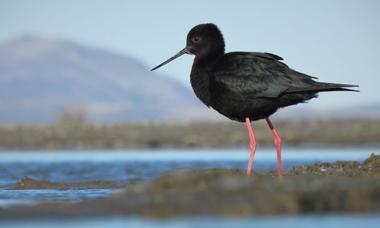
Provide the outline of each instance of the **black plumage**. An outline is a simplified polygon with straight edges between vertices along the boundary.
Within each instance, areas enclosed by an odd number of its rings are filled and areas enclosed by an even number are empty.
[[[225,45],[223,36],[219,29],[212,23],[198,25],[191,29],[187,36],[186,47],[174,56],[151,70],[154,70],[184,54],[194,54],[195,56],[190,76],[192,86],[197,97],[206,105],[213,108],[230,119],[242,122],[246,121],[248,127],[248,122],[261,119],[266,118],[271,129],[275,131],[268,117],[274,113],[280,108],[304,102],[317,96],[317,92],[334,91],[357,91],[348,88],[357,86],[355,85],[319,82],[315,81],[316,78],[296,71],[288,67],[280,56],[270,53],[248,52],[237,52],[225,53]],[[277,132],[273,134],[279,138]]]
[[[211,105],[213,107],[221,113],[234,120],[244,121],[247,116],[252,120],[256,120],[268,117],[272,114],[279,108],[300,103],[315,97],[317,92],[343,90],[351,90],[343,87],[353,87],[354,85],[337,84],[318,82],[314,81],[312,77],[293,70],[279,60],[283,59],[270,53],[260,53],[232,52],[224,55],[219,59],[210,76],[210,83]]]
[[[268,117],[272,114],[279,108],[300,103],[315,97],[317,92],[325,91],[344,90],[351,90],[343,87],[353,87],[354,85],[337,84],[317,82],[310,76],[293,70],[283,63],[281,57],[270,53],[244,52],[238,52],[224,53],[224,42],[223,37],[218,28],[212,24],[203,24],[195,27],[190,31],[187,40],[187,46],[190,46],[190,52],[196,55],[190,76],[193,89],[200,100],[208,106],[212,107],[219,112],[231,119],[244,122],[246,117],[250,117],[251,120],[256,120]],[[204,44],[196,44],[191,40],[195,37],[200,37]]]
[[[252,120],[256,120],[268,117],[272,114],[279,108],[303,102],[315,97],[318,92],[329,91],[354,91],[346,87],[356,87],[356,85],[317,82],[313,80],[317,78],[296,71],[288,67],[285,63],[281,62],[282,58],[277,55],[269,53],[249,52],[238,52],[224,53],[225,46],[223,37],[219,29],[213,24],[201,24],[193,28],[188,34],[186,48],[179,53],[180,55],[186,53],[195,55],[195,57],[190,77],[192,86],[196,95],[205,105],[210,106],[222,114],[231,119],[243,122],[247,116]],[[154,70],[163,65],[162,64],[152,70]]]

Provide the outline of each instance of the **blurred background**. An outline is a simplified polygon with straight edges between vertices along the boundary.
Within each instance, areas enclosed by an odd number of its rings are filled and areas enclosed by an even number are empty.
[[[326,143],[377,144],[379,140],[380,97],[377,86],[380,82],[378,75],[380,29],[378,25],[380,4],[377,0],[357,1],[311,1],[291,0],[284,2],[274,1],[241,1],[237,4],[227,1],[192,1],[188,2],[168,1],[94,1],[0,0],[0,9],[0,112],[0,148],[6,149],[77,148],[127,148],[143,146],[212,147],[241,146],[247,141],[244,128],[204,106],[194,95],[189,82],[189,77],[193,56],[185,56],[154,72],[149,70],[184,47],[187,33],[194,26],[200,23],[211,22],[218,25],[225,37],[227,51],[249,51],[270,52],[282,56],[290,67],[325,81],[360,85],[361,93],[347,92],[321,93],[319,99],[281,110],[273,115],[288,144]],[[271,144],[272,140],[269,131],[258,131],[259,142]],[[259,120],[258,127],[266,128]],[[154,134],[163,130],[166,134]]]
[[[324,93],[310,103],[282,110],[275,116],[279,118],[371,118],[380,116],[380,100],[377,86],[380,82],[378,75],[380,29],[378,25],[380,4],[377,0],[357,1],[312,1],[290,0],[285,2],[273,1],[241,1],[237,4],[227,1],[125,1],[121,0],[103,1],[70,0],[64,1],[36,0],[32,1],[10,0],[0,0],[0,84],[0,123],[52,123],[71,114],[78,114],[92,122],[122,122],[218,120],[226,119],[203,106],[193,93],[190,86],[189,77],[193,56],[185,56],[153,73],[148,70],[184,47],[187,33],[192,27],[200,23],[211,22],[218,25],[225,37],[227,51],[258,51],[275,53],[283,57],[289,66],[299,71],[318,77],[322,81],[359,84],[361,93]]]
[[[106,0],[0,0],[0,220],[8,212],[9,218],[30,217],[39,213],[33,206],[26,210],[4,210],[12,205],[46,201],[75,202],[107,197],[121,191],[127,185],[153,179],[161,174],[185,169],[197,170],[202,189],[213,178],[205,171],[206,179],[202,180],[202,169],[217,169],[242,177],[249,155],[248,137],[244,125],[229,120],[203,105],[193,93],[189,80],[193,56],[185,56],[154,72],[149,70],[184,47],[187,33],[196,24],[209,22],[217,24],[224,35],[227,51],[271,52],[284,58],[285,63],[295,70],[317,77],[322,81],[360,85],[360,92],[341,92],[321,93],[318,99],[281,110],[274,115],[273,121],[283,140],[283,156],[284,170],[299,165],[301,170],[293,169],[295,175],[311,172],[315,175],[338,175],[354,176],[363,170],[363,176],[379,175],[379,158],[374,155],[361,164],[372,153],[379,154],[380,134],[379,58],[380,48],[380,0],[333,0],[242,1]],[[288,205],[299,205],[298,218],[287,217],[293,227],[338,227],[337,223],[348,225],[357,224],[371,226],[380,219],[376,213],[369,220],[364,213],[356,217],[331,214],[323,219],[307,209],[312,208],[302,194],[295,193],[298,198],[291,196]],[[201,199],[217,199],[214,204],[220,206],[224,202],[243,203],[239,215],[246,216],[270,205],[265,199],[278,199],[278,193],[272,187],[262,192],[275,194],[248,204],[244,199],[257,196],[246,183],[229,179],[218,182],[223,190],[234,191],[232,198],[213,192]],[[253,171],[266,172],[277,168],[272,135],[263,121],[253,123],[259,147]],[[49,218],[51,210],[66,208],[68,214],[79,216],[89,208],[95,209],[112,208],[129,210],[115,214],[130,216],[130,212],[141,213],[134,209],[147,210],[149,216],[163,216],[160,206],[156,212],[146,205],[130,204],[131,212],[126,206],[131,198],[125,193],[103,205],[92,204],[83,210],[71,209],[58,203],[45,210]],[[319,194],[313,194],[317,185],[332,199],[341,199],[348,211],[364,212],[362,199],[366,197],[360,188],[358,196],[359,207],[351,207],[342,196],[341,190],[335,195],[323,188],[330,184],[299,184],[312,187],[312,194],[319,203]],[[166,206],[160,191],[163,185],[175,190],[179,186],[199,186],[192,183],[170,185],[173,178],[169,177],[169,182],[158,185],[158,192],[141,196],[142,201]],[[197,227],[201,224],[217,226],[235,226],[237,219],[227,223],[212,216],[211,221],[173,220],[174,226],[182,223]],[[284,225],[283,217],[268,217],[241,222],[237,224],[259,224],[266,227]],[[169,202],[194,202],[185,207],[197,213],[208,213],[197,209],[204,204],[184,198],[182,190]],[[136,220],[121,221],[122,227],[129,222],[139,227],[168,224],[136,217]],[[358,185],[364,188],[378,182],[368,179],[368,182],[349,182],[343,185],[346,191]],[[379,197],[378,187],[368,191],[368,202],[374,203],[373,210]],[[25,223],[17,227],[43,227],[35,221],[19,220]],[[57,227],[57,220],[49,220],[45,227]],[[329,210],[328,205],[339,205],[333,202],[314,207]],[[349,163],[326,164],[337,160],[356,161]],[[267,214],[284,212],[284,206]],[[230,203],[225,203],[224,213],[229,211]],[[240,196],[239,188],[243,188],[244,194]],[[222,196],[221,201],[213,196]],[[252,189],[259,186],[254,182]]]

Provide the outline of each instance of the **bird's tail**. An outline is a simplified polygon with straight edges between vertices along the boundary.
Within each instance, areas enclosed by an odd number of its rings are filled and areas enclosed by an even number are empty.
[[[346,84],[334,83],[316,82],[306,87],[292,87],[290,88],[285,92],[290,93],[294,93],[309,92],[313,92],[342,91],[350,91],[359,92],[359,90],[352,89],[348,89],[354,87],[360,87],[357,85]]]

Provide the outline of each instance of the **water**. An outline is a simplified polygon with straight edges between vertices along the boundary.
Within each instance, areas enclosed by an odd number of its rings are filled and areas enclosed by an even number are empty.
[[[38,201],[78,201],[84,199],[106,197],[120,190],[106,189],[77,189],[61,190],[55,189],[33,190],[14,190],[9,187],[25,176],[38,180],[46,180],[54,182],[76,182],[102,180],[126,183],[131,180],[138,179],[149,180],[165,172],[181,169],[231,168],[246,168],[248,156],[248,151],[235,149],[221,150],[141,150],[119,151],[62,151],[52,152],[40,151],[26,152],[16,151],[0,153],[0,186],[0,208],[17,203],[32,203]],[[337,160],[352,160],[361,161],[368,157],[370,153],[376,152],[376,149],[367,148],[365,149],[298,149],[286,150],[283,154],[284,168],[300,165],[321,162],[333,162]],[[256,155],[254,170],[264,171],[276,168],[275,151],[268,149],[260,149]]]
[[[380,227],[380,216],[377,214],[364,215],[334,214],[327,215],[312,215],[290,216],[272,216],[249,218],[222,218],[224,217],[212,218],[208,217],[202,218],[186,218],[164,219],[160,220],[137,218],[116,217],[110,218],[92,218],[70,219],[49,219],[39,220],[1,221],[1,227],[8,227],[19,228],[23,227],[34,228],[48,228],[52,227],[59,228],[86,228],[84,227],[99,228],[105,227],[112,228],[120,227],[137,228],[147,228],[151,227],[162,228],[183,228],[198,227],[196,228],[211,227],[225,228],[236,227],[243,227],[288,228],[300,227],[305,228],[346,228],[369,227]]]
[[[249,152],[245,150],[230,149],[218,150],[141,150],[119,151],[60,151],[52,152],[40,151],[26,152],[16,151],[0,153],[0,186],[0,207],[5,207],[17,203],[32,203],[38,201],[79,201],[83,199],[106,197],[119,191],[114,189],[75,189],[63,190],[55,189],[33,190],[14,190],[10,187],[25,176],[38,180],[46,180],[54,182],[77,182],[101,180],[123,183],[136,179],[149,180],[165,172],[182,169],[232,168],[237,168],[241,169],[246,167]],[[379,151],[373,148],[359,149],[287,149],[283,154],[283,168],[319,162],[333,162],[339,160],[349,160],[362,161],[372,153]],[[276,153],[271,149],[259,149],[255,158],[254,170],[266,171],[272,169],[276,169]]]
[[[0,207],[7,207],[14,204],[27,204],[42,201],[79,201],[85,199],[106,197],[121,190],[99,189],[79,189],[61,190],[55,189],[33,190],[13,190],[10,186],[25,176],[39,180],[47,180],[55,182],[78,182],[96,180],[104,180],[125,183],[131,180],[138,179],[149,180],[165,172],[182,169],[231,168],[246,168],[249,152],[245,150],[232,149],[216,150],[140,150],[118,151],[64,151],[48,152],[44,151],[22,152],[0,152],[0,186]],[[355,227],[361,226],[370,227],[380,227],[380,215],[345,215],[333,214],[321,216],[314,215],[265,217],[243,219],[233,218],[179,218],[167,220],[156,220],[140,218],[128,218],[124,217],[102,218],[64,219],[45,219],[13,221],[1,221],[1,227],[135,227],[230,227],[238,226],[281,227]],[[287,149],[283,152],[283,162],[284,168],[300,165],[321,162],[333,162],[339,160],[353,160],[361,162],[372,153],[378,154],[380,150],[375,148],[345,149]],[[276,155],[274,149],[264,149],[260,148],[256,154],[254,170],[264,171],[276,168]]]
[[[122,190],[108,189],[71,189],[67,190],[51,189],[34,189],[18,190],[8,189],[0,189],[0,207],[5,207],[10,206],[16,204],[28,204],[45,201],[64,201],[77,202],[81,200],[88,199],[104,198]]]
[[[140,150],[118,151],[66,151],[48,152],[42,151],[24,152],[16,151],[0,153],[0,185],[6,185],[13,184],[21,178],[25,176],[35,179],[59,182],[75,182],[99,180],[103,180],[124,183],[134,179],[138,179],[149,180],[165,172],[181,169],[231,168],[237,168],[242,169],[246,167],[249,156],[248,150],[231,149],[215,150],[202,150],[198,149],[180,150],[169,149],[167,150]],[[339,160],[350,160],[361,161],[368,157],[371,153],[379,153],[380,149],[372,148],[350,149],[286,149],[283,154],[283,164],[284,168],[300,165],[321,162],[333,162]],[[276,154],[274,150],[270,149],[258,149],[255,158],[254,170],[266,171],[272,169],[276,169]]]

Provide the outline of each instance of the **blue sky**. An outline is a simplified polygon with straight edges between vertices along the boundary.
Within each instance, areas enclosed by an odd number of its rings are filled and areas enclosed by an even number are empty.
[[[13,38],[24,35],[31,35],[69,39],[87,45],[110,49],[116,52],[137,58],[149,67],[153,67],[184,47],[186,35],[189,29],[199,23],[212,22],[218,25],[224,34],[228,51],[263,51],[275,53],[283,57],[290,67],[308,74],[319,77],[321,81],[361,84],[361,93],[332,93],[321,95],[320,99],[311,102],[314,106],[324,107],[354,105],[362,103],[380,102],[379,94],[380,76],[379,72],[380,64],[379,56],[380,50],[380,0],[320,0],[316,1],[308,0],[224,1],[152,1],[142,0],[138,1],[118,0],[32,0],[28,1],[14,0],[0,0],[0,42],[5,42]],[[193,57],[185,56],[160,69],[160,72],[176,79],[189,86],[189,74]]]

